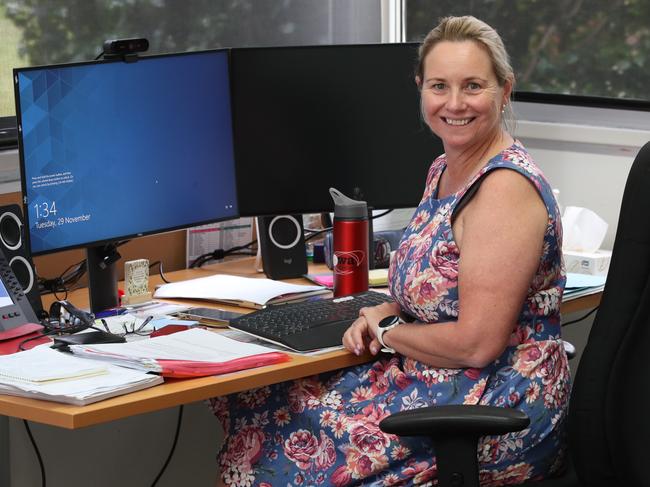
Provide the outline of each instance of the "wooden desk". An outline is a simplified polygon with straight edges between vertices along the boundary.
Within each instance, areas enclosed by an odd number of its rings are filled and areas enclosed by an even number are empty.
[[[0,414],[65,428],[72,429],[98,424],[139,414],[146,413],[227,394],[367,362],[373,357],[369,354],[358,357],[342,349],[317,356],[304,356],[292,354],[292,360],[288,362],[220,376],[180,380],[169,379],[163,384],[147,389],[81,407],[47,401],[0,395]],[[204,276],[216,272],[235,274],[251,277],[261,277],[254,269],[251,258],[240,261],[208,266],[199,270],[186,270],[170,273],[167,278],[174,281]],[[566,313],[588,309],[598,305],[600,297],[600,293],[567,302],[561,309]],[[69,299],[80,307],[89,305],[86,289],[72,292]],[[159,278],[152,278],[152,285],[161,282]],[[44,304],[48,305],[54,298],[44,299]],[[196,305],[197,301],[176,301]]]

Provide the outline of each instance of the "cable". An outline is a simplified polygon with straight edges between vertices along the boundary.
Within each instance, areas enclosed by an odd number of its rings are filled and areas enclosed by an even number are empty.
[[[198,256],[189,266],[189,268],[195,268],[200,267],[206,263],[212,260],[222,260],[225,256],[232,255],[255,255],[251,253],[239,253],[239,251],[248,249],[256,243],[256,241],[252,241],[248,243],[240,246],[236,246],[226,250],[222,249],[215,249],[214,251]]]
[[[30,341],[35,340],[46,337],[48,337],[51,335],[57,333],[54,331],[49,331],[47,332],[34,337],[32,337],[25,339],[19,343],[18,348],[20,351],[24,351],[25,349],[23,348],[24,344]]]
[[[304,228],[305,232],[311,232],[311,234],[305,237],[305,242],[306,242],[322,234],[332,230],[332,227],[329,227],[321,229],[314,229]],[[380,218],[394,211],[390,209],[379,214],[371,216],[371,219],[375,219]]]
[[[377,215],[374,215],[370,218],[374,220],[375,219],[380,218],[394,211],[392,210],[394,209],[389,209],[384,212]]]
[[[45,470],[42,458],[39,450],[33,436],[28,423],[27,420],[23,420],[23,422],[30,440],[33,447],[38,460],[41,474],[41,483],[42,487],[46,487],[46,479]]]
[[[577,319],[564,323],[562,323],[562,327],[581,321],[585,319],[599,309],[598,305],[583,316]]]
[[[104,51],[102,49],[101,53],[100,53],[96,56],[97,57],[93,59],[96,61],[98,60],[104,55]]]
[[[67,298],[67,293],[69,292],[70,288],[77,284],[81,277],[87,272],[87,262],[85,259],[75,264],[72,264],[61,273],[58,278],[49,279],[39,278],[39,287],[41,290],[41,295],[49,292],[53,293],[58,300]],[[64,291],[65,295],[62,299],[57,294]]]
[[[183,410],[184,406],[180,404],[179,408],[179,412],[177,422],[176,430],[172,446],[168,456],[165,462],[160,471],[152,483],[152,487],[154,487],[160,479],[164,473],[172,457],[176,447],[178,440],[181,427],[183,414]]]
[[[87,272],[87,259],[83,260],[66,268],[58,277],[50,279],[38,278],[40,294],[53,293],[58,301],[67,299],[68,294]],[[116,243],[113,247],[117,248],[130,242],[130,240],[124,240]],[[58,293],[65,293],[63,297],[59,297]]]
[[[320,229],[322,230],[315,230],[309,229],[306,231],[313,232],[311,235],[305,237],[305,242],[306,242],[322,234],[332,230],[331,226],[330,228]]]
[[[154,262],[149,264],[149,268],[154,267],[152,266],[158,265],[158,271],[161,278],[165,283],[169,283],[172,282],[168,280],[165,276],[163,270],[163,266],[162,261],[156,261]]]

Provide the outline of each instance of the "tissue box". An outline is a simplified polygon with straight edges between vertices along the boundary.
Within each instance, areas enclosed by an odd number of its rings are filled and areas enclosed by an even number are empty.
[[[563,251],[566,272],[596,275],[605,275],[607,274],[611,258],[612,252],[608,250],[597,250],[592,252]]]

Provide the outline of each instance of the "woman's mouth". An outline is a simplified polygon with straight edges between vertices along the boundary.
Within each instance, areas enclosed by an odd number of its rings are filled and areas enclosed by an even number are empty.
[[[474,119],[472,118],[455,119],[444,117],[442,117],[443,120],[446,124],[454,126],[463,126],[468,124]]]

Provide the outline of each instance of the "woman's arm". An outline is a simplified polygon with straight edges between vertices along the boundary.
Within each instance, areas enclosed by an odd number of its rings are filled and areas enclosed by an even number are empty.
[[[548,221],[547,211],[538,192],[526,178],[512,170],[496,170],[487,175],[473,198],[457,216],[453,226],[455,240],[461,251],[458,280],[459,290],[459,316],[457,322],[430,324],[403,324],[387,332],[383,337],[386,344],[404,355],[437,367],[484,367],[497,358],[506,347],[523,305],[529,288],[540,262],[544,235]],[[362,352],[367,344],[372,353],[377,353],[380,348],[376,335],[378,320],[391,313],[384,308],[364,308],[361,316],[345,334],[343,343],[348,350]]]

